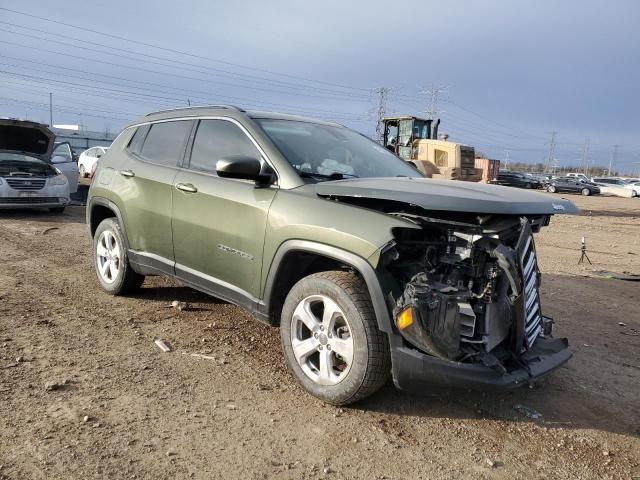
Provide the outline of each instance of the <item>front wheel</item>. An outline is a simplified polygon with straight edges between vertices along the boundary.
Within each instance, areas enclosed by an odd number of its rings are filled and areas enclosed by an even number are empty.
[[[557,189],[556,188],[555,186],[551,185],[547,187],[547,191],[550,193],[555,193]]]
[[[120,295],[132,292],[141,286],[145,277],[135,272],[129,264],[123,235],[116,218],[107,218],[100,223],[96,230],[94,237],[94,265],[98,279],[102,288],[113,295]]]
[[[386,382],[390,371],[390,356],[388,340],[385,334],[379,330],[366,287],[362,279],[353,273],[341,271],[329,271],[314,274],[300,280],[290,291],[283,306],[280,328],[285,361],[290,371],[305,390],[317,398],[334,405],[344,405],[353,403],[374,393]]]

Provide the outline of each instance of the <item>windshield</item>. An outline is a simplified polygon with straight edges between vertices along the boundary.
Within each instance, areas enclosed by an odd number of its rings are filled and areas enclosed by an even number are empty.
[[[343,127],[296,121],[272,119],[255,119],[286,159],[299,173],[301,177],[315,181],[335,180],[344,178],[383,177],[393,177],[400,176],[417,177],[422,176],[418,171],[377,143],[358,133]]]

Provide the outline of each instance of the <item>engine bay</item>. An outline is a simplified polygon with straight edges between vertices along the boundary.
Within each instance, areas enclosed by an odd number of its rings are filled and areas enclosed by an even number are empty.
[[[431,356],[455,362],[478,363],[506,372],[511,364],[518,363],[518,358],[532,347],[537,338],[551,333],[551,320],[542,316],[538,291],[540,276],[537,264],[533,234],[549,223],[549,216],[460,216],[454,220],[404,212],[388,212],[418,225],[420,229],[394,229],[395,242],[384,251],[382,265],[397,283],[393,312],[400,333],[409,345]]]

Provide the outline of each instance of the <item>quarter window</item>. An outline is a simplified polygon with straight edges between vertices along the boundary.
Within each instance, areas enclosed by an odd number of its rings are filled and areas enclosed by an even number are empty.
[[[191,169],[216,174],[216,161],[231,156],[240,155],[253,157],[260,160],[261,156],[258,150],[245,133],[236,125],[230,121],[220,120],[201,120],[197,130],[193,145],[189,168]]]
[[[179,120],[152,124],[140,152],[141,156],[150,161],[161,165],[172,166],[176,166],[182,158],[189,131],[192,124],[190,120]]]

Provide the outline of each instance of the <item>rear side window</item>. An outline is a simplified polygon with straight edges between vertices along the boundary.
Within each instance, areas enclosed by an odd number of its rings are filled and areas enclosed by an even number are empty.
[[[174,121],[152,124],[140,151],[140,155],[151,162],[162,165],[171,166],[176,166],[182,158],[188,135],[192,125],[191,120],[181,120],[179,121]]]
[[[258,150],[249,138],[238,126],[231,122],[223,120],[201,120],[194,139],[189,169],[216,174],[216,162],[220,159],[234,155],[250,156],[260,160],[261,156]]]
[[[132,152],[138,154],[140,153],[140,149],[150,125],[144,125],[136,129],[134,134],[131,138],[127,146],[127,149]]]

